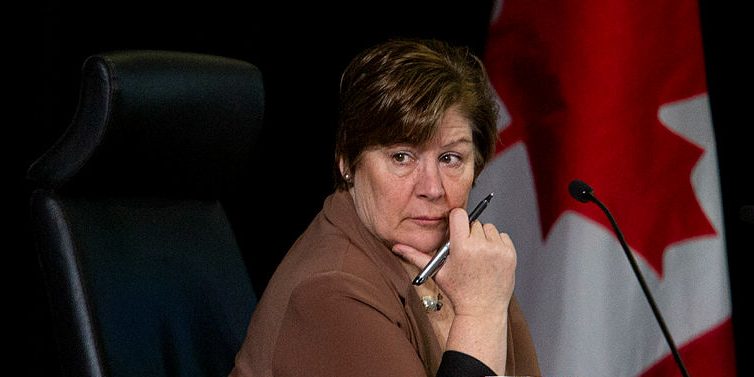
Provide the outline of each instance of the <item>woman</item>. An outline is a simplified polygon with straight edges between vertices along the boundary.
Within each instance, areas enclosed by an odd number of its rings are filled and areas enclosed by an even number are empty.
[[[442,376],[539,375],[536,355],[525,320],[513,296],[516,259],[515,249],[507,234],[499,232],[493,224],[469,223],[466,207],[470,190],[485,164],[493,157],[496,140],[497,108],[481,62],[467,50],[433,40],[392,40],[364,51],[351,62],[341,77],[341,107],[335,154],[336,191],[325,200],[324,207],[288,252],[271,279],[251,319],[246,340],[238,354],[232,376],[276,377],[283,376]],[[442,268],[422,285],[413,285],[411,280],[449,238],[453,249]]]

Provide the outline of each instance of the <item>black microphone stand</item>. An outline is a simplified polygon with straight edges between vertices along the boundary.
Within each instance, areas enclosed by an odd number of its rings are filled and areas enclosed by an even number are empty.
[[[669,346],[676,363],[683,377],[690,377],[668,329],[656,304],[654,299],[633,255],[630,251],[628,246],[621,231],[612,215],[608,209],[594,194],[590,186],[583,182],[578,180],[573,180],[569,186],[569,191],[573,197],[582,202],[590,201],[595,203],[607,216],[630,264],[649,303],[655,317]]]

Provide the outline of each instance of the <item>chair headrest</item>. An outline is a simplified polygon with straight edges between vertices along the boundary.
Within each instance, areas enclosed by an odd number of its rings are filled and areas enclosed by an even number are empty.
[[[82,80],[78,106],[71,123],[55,144],[30,166],[26,176],[39,186],[63,190],[153,194],[176,193],[192,196],[203,196],[223,191],[247,173],[251,151],[261,129],[264,112],[264,92],[262,75],[254,65],[240,60],[203,54],[171,51],[133,50],[109,52],[88,57],[82,67]]]

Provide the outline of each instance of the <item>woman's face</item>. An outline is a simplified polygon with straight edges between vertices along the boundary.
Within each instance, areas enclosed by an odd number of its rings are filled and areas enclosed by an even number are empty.
[[[358,215],[367,228],[390,247],[398,243],[409,245],[425,253],[431,253],[446,241],[449,210],[458,207],[465,208],[474,177],[474,149],[470,122],[462,116],[455,107],[451,107],[442,117],[437,136],[423,145],[399,144],[375,148],[364,151],[353,175],[354,182],[350,191],[353,197]]]

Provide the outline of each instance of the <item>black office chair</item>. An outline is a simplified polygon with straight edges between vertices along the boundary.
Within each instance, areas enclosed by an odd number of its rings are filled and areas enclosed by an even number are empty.
[[[257,299],[224,205],[223,196],[234,196],[247,174],[250,155],[262,124],[264,95],[261,73],[253,64],[229,58],[193,53],[162,51],[121,51],[91,56],[84,61],[79,105],[73,120],[61,138],[29,168],[28,176],[34,187],[31,200],[31,221],[48,292],[64,375],[74,376],[227,376],[240,346]]]

